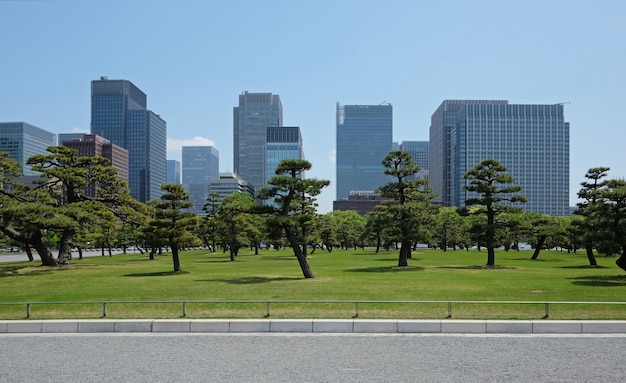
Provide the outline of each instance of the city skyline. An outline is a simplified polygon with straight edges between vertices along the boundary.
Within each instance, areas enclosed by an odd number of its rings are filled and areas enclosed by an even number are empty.
[[[279,94],[265,93],[259,93],[244,91],[239,97],[238,106],[233,106],[233,169],[236,174],[252,185],[256,190],[266,186],[266,171],[267,127],[283,127],[283,109]]]
[[[527,198],[527,203],[514,205],[526,211],[561,216],[570,214],[568,199],[570,149],[569,124],[564,118],[562,105],[511,104],[506,100],[444,100],[433,114],[430,130],[429,178],[432,189],[437,195],[435,201],[445,206],[463,207],[467,199],[480,197],[475,193],[468,192],[463,188],[469,184],[464,178],[467,171],[485,159],[493,159],[505,166],[507,174],[512,176],[514,185],[522,186],[521,194]]]
[[[388,103],[377,105],[341,105],[338,101],[336,112],[336,167],[335,182],[336,195],[335,200],[347,199],[351,192],[373,192],[390,181],[388,176],[384,174],[385,168],[380,161],[393,149],[393,106]]]
[[[23,121],[55,133],[90,132],[89,82],[101,76],[130,80],[150,96],[150,105],[167,123],[167,159],[181,160],[181,146],[212,145],[220,151],[221,172],[233,172],[233,108],[241,91],[279,93],[285,111],[284,126],[300,126],[307,160],[314,164],[307,176],[331,180],[331,185],[318,196],[319,212],[330,212],[335,195],[335,102],[370,105],[386,102],[393,104],[394,142],[427,140],[432,111],[445,99],[505,99],[515,104],[564,104],[565,120],[571,123],[570,205],[574,204],[586,171],[595,166],[610,166],[609,178],[626,178],[626,164],[620,156],[626,130],[615,114],[621,107],[621,90],[626,87],[626,78],[620,74],[626,63],[626,52],[620,48],[626,28],[620,17],[626,12],[626,2],[609,0],[597,2],[532,0],[512,5],[492,0],[424,2],[391,0],[387,2],[361,1],[357,16],[352,3],[321,0],[312,4],[277,0],[261,3],[244,0],[235,3],[189,2],[184,8],[172,1],[111,1],[104,8],[93,2],[33,1],[0,1],[0,32],[9,38],[4,41],[0,121]],[[268,28],[267,20],[278,20]]]
[[[202,209],[207,201],[209,190],[209,184],[211,180],[219,179],[219,151],[211,146],[182,146],[182,184],[189,196],[189,200],[193,203],[193,207],[187,209],[200,215],[206,215]]]
[[[157,114],[147,108],[147,95],[131,81],[127,79],[109,79],[105,76],[101,76],[99,80],[91,80],[91,119],[90,132],[106,139],[128,151],[128,185],[131,195],[140,202],[145,202],[158,198],[162,195],[161,185],[166,182],[166,122]]]

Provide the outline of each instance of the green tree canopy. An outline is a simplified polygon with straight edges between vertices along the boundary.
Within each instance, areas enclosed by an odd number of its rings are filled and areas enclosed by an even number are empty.
[[[329,185],[329,180],[309,179],[304,179],[304,173],[311,169],[311,163],[305,160],[293,159],[285,159],[278,164],[275,174],[268,182],[269,187],[261,189],[258,193],[259,198],[266,200],[268,204],[261,210],[269,215],[268,220],[271,226],[282,229],[298,261],[305,278],[315,278],[307,261],[305,252],[298,237],[298,228],[310,219],[310,215],[314,213],[315,196],[319,195],[323,188]]]
[[[179,254],[179,249],[189,238],[194,231],[197,223],[197,215],[192,212],[184,211],[194,205],[189,200],[189,195],[181,185],[175,184],[164,184],[160,186],[164,192],[159,200],[154,200],[153,205],[155,209],[155,216],[151,224],[160,237],[166,238],[172,252],[174,272],[181,272]]]
[[[526,202],[526,198],[520,194],[515,194],[522,190],[522,186],[505,186],[514,182],[513,177],[506,173],[506,167],[494,159],[488,159],[481,162],[467,172],[464,177],[469,183],[463,187],[465,190],[475,193],[476,197],[470,197],[465,201],[466,207],[476,206],[479,208],[471,210],[474,213],[486,215],[486,223],[483,229],[484,235],[483,240],[488,252],[487,266],[495,266],[495,249],[498,245],[497,228],[502,224],[496,221],[496,217],[503,212],[512,210],[512,206],[506,206],[501,202],[520,203]]]
[[[241,193],[234,193],[225,197],[221,202],[218,209],[217,220],[217,231],[223,246],[227,247],[229,251],[231,261],[234,261],[237,254],[240,248],[250,243],[252,237],[256,230],[251,212],[257,203],[254,200],[249,194]]]
[[[408,260],[411,256],[413,243],[422,224],[436,215],[436,207],[429,202],[434,196],[427,179],[415,179],[415,175],[419,172],[419,168],[412,160],[409,152],[396,150],[389,153],[382,161],[386,174],[391,176],[394,180],[379,189],[381,196],[387,198],[381,205],[391,219],[391,225],[398,233],[401,245],[399,252],[398,267],[404,267],[408,265]]]

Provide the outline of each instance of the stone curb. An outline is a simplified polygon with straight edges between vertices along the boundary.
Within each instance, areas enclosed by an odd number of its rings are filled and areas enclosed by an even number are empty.
[[[98,319],[100,320],[22,320],[0,321],[0,333],[120,333],[125,332],[148,333],[152,332],[167,333],[403,333],[490,334],[626,334],[626,321],[561,321],[539,320],[516,321],[512,320],[368,320],[356,319],[352,320],[314,319],[211,319],[123,320]]]

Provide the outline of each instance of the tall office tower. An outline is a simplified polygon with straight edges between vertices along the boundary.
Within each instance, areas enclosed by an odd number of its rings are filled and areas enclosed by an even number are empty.
[[[188,210],[204,216],[204,213],[202,209],[207,200],[210,180],[219,179],[219,153],[217,149],[212,146],[184,146],[182,149],[182,184],[190,196],[190,200],[194,206]]]
[[[289,159],[295,159],[304,160],[303,146],[300,127],[266,127],[266,150],[265,157],[266,159],[264,185],[275,175],[275,171],[278,165],[282,160]]]
[[[102,137],[92,134],[80,134],[80,137],[73,133],[67,134],[58,134],[59,144],[76,150],[78,156],[100,156],[108,159],[110,165],[116,169],[118,178],[128,183],[128,151],[120,146],[113,144],[108,140]],[[87,195],[92,196],[96,196],[97,191],[94,184],[87,189]]]
[[[255,190],[250,184],[235,173],[219,173],[219,179],[214,179],[209,181],[209,193],[216,193],[220,196],[218,197],[221,201],[225,197],[234,193],[246,193],[253,197],[255,196]]]
[[[181,184],[181,163],[176,160],[166,160],[166,183],[177,184]]]
[[[511,104],[503,100],[445,100],[432,115],[430,130],[429,176],[431,185],[438,196],[438,201],[446,206],[463,206],[470,194],[462,189],[466,182],[463,174],[485,159],[495,159],[505,166],[517,185],[522,186],[522,193],[529,201],[520,205],[526,212],[537,212],[556,216],[569,214],[569,123],[564,121],[563,104],[545,105],[525,105]]]
[[[403,141],[399,147],[400,150],[408,152],[411,156],[412,161],[420,168],[416,178],[424,179],[428,179],[429,159],[429,141]]]
[[[388,104],[374,105],[348,105],[342,106],[337,102],[336,119],[336,200],[347,199],[351,191],[374,191],[392,181],[390,177],[384,174],[385,167],[380,163],[389,153],[392,149],[392,105]]]
[[[50,132],[24,122],[2,122],[0,125],[0,151],[8,152],[10,158],[14,159],[21,164],[20,171],[26,176],[37,176],[39,173],[32,171],[30,166],[26,164],[27,159],[37,154],[50,154],[46,151],[47,147],[56,145],[56,135]]]
[[[279,96],[271,93],[251,93],[245,92],[239,96],[239,106],[233,108],[233,138],[234,149],[233,154],[234,172],[251,184],[255,188],[260,188],[264,186],[265,166],[266,128],[271,127],[282,126],[283,121],[282,104]]]
[[[114,144],[125,148],[129,154],[129,187],[132,196],[142,202],[161,197],[162,192],[160,186],[166,182],[166,122],[153,112],[147,109],[146,94],[128,80],[109,80],[105,77],[91,82],[91,133],[101,136],[109,140]]]

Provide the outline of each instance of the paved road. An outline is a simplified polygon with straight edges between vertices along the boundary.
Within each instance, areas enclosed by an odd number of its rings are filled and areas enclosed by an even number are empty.
[[[626,373],[625,358],[626,336],[445,335],[303,334],[82,334],[0,334],[0,382],[186,382],[418,382],[622,382]]]
[[[19,253],[5,254],[0,255],[0,263],[5,262],[13,262],[28,261],[28,257],[26,252]],[[84,257],[101,256],[101,251],[84,251],[83,254]],[[35,252],[33,252],[34,259],[33,264],[40,265],[41,263],[39,255]],[[73,258],[78,259],[78,255],[77,251],[72,253]],[[122,253],[122,251],[116,251],[118,250],[112,252],[113,255]],[[127,253],[132,253],[132,251],[128,250]],[[58,255],[54,252],[55,257]],[[104,253],[108,256],[108,252]]]

